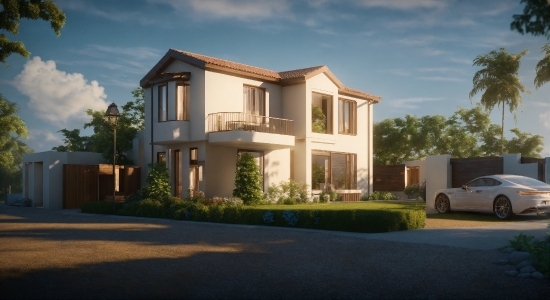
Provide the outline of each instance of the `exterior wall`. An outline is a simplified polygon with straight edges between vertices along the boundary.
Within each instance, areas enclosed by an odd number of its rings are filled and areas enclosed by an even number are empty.
[[[102,155],[98,153],[82,152],[60,152],[49,151],[45,152],[35,153],[23,155],[23,185],[24,197],[33,200],[33,206],[42,206],[47,209],[63,209],[63,204],[62,186],[63,180],[63,164],[81,164],[88,165],[99,164],[104,162]]]
[[[306,137],[307,112],[306,105],[304,98],[306,94],[306,84],[298,84],[300,85],[295,85],[283,87],[282,94],[282,118],[289,119],[294,121],[294,134],[297,140],[302,139]]]
[[[434,207],[435,201],[435,194],[437,190],[451,187],[451,174],[450,155],[439,155],[435,156],[428,156],[426,159],[426,170],[438,170],[435,172],[428,172],[426,176],[426,213],[435,213],[436,211]]]
[[[525,176],[537,179],[538,177],[538,163],[531,163],[521,164],[521,154],[505,154],[499,156],[503,158],[503,170],[504,174],[509,174]]]

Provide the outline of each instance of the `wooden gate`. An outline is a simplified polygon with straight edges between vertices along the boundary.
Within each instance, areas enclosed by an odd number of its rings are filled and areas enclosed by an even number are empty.
[[[98,201],[98,179],[99,167],[96,165],[75,165],[63,164],[63,209],[70,209],[79,208],[83,202]]]

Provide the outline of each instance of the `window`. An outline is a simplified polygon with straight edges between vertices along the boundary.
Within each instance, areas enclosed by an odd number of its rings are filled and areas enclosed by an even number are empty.
[[[189,85],[187,85],[183,83],[178,83],[176,86],[176,120],[184,120],[188,121],[189,119]]]
[[[161,85],[159,86],[158,87],[158,121],[160,122],[167,121],[167,108],[168,100],[167,89],[167,85]]]
[[[189,164],[192,165],[198,165],[198,148],[190,148],[190,156],[189,154],[190,159]]]
[[[164,163],[165,165],[166,161],[166,152],[157,152],[157,163]]]
[[[357,111],[357,103],[354,101],[342,99],[339,99],[338,123],[339,129],[339,134],[346,134],[355,135],[356,133],[357,123],[356,119]]]
[[[336,190],[342,190],[357,189],[357,155],[350,153],[343,153],[323,151],[318,151],[314,150],[312,153],[312,176],[311,180],[313,189],[323,190],[329,187],[328,184],[331,184],[332,188]]]
[[[312,93],[312,132],[317,133],[332,134],[332,96],[318,93]]]
[[[265,116],[265,90],[261,88],[249,86],[244,85],[243,90],[244,113],[254,115]]]

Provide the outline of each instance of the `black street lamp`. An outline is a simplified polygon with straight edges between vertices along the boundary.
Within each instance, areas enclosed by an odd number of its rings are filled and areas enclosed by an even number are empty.
[[[115,214],[116,184],[115,166],[116,164],[116,129],[118,121],[120,114],[117,106],[114,102],[108,106],[106,113],[104,116],[104,118],[107,123],[113,130],[113,187],[113,214]]]

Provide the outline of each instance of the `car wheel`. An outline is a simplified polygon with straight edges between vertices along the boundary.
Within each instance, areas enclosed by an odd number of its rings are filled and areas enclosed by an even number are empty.
[[[435,202],[435,206],[436,208],[439,213],[446,213],[450,211],[450,204],[449,200],[447,196],[443,194],[441,194],[437,196]]]
[[[493,209],[496,216],[500,219],[509,219],[511,218],[513,214],[512,207],[510,200],[505,196],[498,196],[495,200]]]

